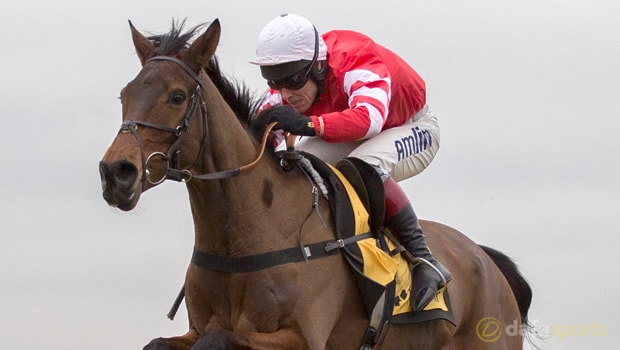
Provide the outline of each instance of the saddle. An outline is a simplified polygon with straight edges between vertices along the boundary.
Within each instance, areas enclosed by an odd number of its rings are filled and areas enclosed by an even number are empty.
[[[411,289],[411,275],[410,264],[405,258],[405,254],[400,254],[404,249],[383,226],[385,203],[383,182],[375,169],[363,160],[351,157],[342,160],[334,167],[308,153],[300,152],[303,158],[309,159],[313,169],[327,182],[328,198],[335,220],[337,241],[325,250],[341,249],[344,257],[351,267],[362,296],[370,323],[363,343],[371,347],[382,340],[389,323],[415,323],[435,319],[444,319],[456,325],[449,304],[449,297],[445,289],[441,290],[433,302],[427,306],[423,312],[412,314],[409,300]]]

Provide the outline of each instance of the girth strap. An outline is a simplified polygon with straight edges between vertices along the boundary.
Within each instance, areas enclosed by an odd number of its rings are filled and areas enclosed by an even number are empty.
[[[248,256],[242,257],[234,257],[218,255],[199,251],[194,248],[194,251],[191,259],[192,263],[200,267],[208,270],[231,273],[242,273],[253,272],[288,263],[293,263],[311,260],[325,257],[339,253],[339,249],[326,250],[327,244],[334,243],[333,239],[299,247],[295,247]]]
[[[325,248],[326,251],[331,251],[335,249],[343,248],[348,245],[365,239],[374,237],[374,234],[373,234],[369,232],[367,233],[360,234],[343,239],[339,239],[334,242],[328,243]]]

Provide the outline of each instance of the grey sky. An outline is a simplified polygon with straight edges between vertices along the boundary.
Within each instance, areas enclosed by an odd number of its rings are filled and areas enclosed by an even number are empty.
[[[364,32],[403,56],[427,80],[429,105],[439,116],[442,129],[442,148],[430,169],[404,183],[420,217],[453,225],[479,243],[494,247],[514,257],[535,290],[531,318],[551,333],[544,349],[617,349],[620,284],[617,277],[620,194],[620,109],[620,2],[609,0],[549,0],[319,1],[295,4],[284,1],[39,1],[4,2],[0,12],[2,136],[0,142],[3,156],[0,174],[0,338],[5,349],[139,349],[152,338],[185,333],[187,324],[184,308],[173,323],[164,317],[182,282],[192,248],[193,228],[184,186],[169,182],[144,195],[136,211],[124,214],[107,207],[101,196],[97,164],[120,126],[119,90],[136,75],[140,67],[129,36],[128,19],[142,32],[167,32],[171,18],[187,18],[190,25],[220,18],[223,33],[217,53],[223,70],[259,92],[265,87],[257,68],[250,64],[259,30],[274,16],[288,11],[310,18],[321,32],[333,29],[352,29]]]

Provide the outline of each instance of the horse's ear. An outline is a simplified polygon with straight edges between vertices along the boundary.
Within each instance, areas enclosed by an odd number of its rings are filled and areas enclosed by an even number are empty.
[[[152,55],[155,50],[153,43],[140,33],[133,25],[129,20],[132,37],[136,52],[140,59],[142,65],[144,65],[145,61]]]
[[[221,29],[219,19],[215,19],[209,26],[206,31],[191,44],[188,51],[188,58],[201,67],[206,65],[214,54],[219,42]]]

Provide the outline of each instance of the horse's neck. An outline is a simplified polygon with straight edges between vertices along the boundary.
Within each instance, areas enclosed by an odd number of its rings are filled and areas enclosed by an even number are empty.
[[[303,216],[299,212],[308,210],[306,206],[293,208],[287,207],[286,197],[295,196],[296,191],[303,191],[308,194],[298,196],[298,200],[311,201],[309,185],[303,178],[283,175],[268,156],[264,156],[255,168],[232,178],[220,180],[193,180],[188,183],[188,187],[195,227],[195,244],[197,249],[223,254],[241,254],[256,249],[260,250],[265,238],[263,233],[269,232],[269,240],[281,240],[294,233],[296,228],[279,227],[274,223],[273,215],[281,210],[283,215],[288,210],[295,217]],[[253,161],[258,156],[259,148],[238,119],[218,94],[208,91],[206,97],[209,122],[207,140],[199,172],[208,173],[237,168]],[[268,245],[273,248],[273,242]]]

